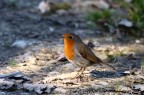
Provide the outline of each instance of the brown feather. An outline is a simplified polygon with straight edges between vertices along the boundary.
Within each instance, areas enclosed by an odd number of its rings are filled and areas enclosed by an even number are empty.
[[[82,42],[78,43],[76,43],[76,48],[78,52],[79,52],[81,56],[89,60],[93,63],[99,63],[100,65],[104,64],[110,67],[115,70],[116,70],[114,67],[104,62],[94,54],[88,46],[86,46],[86,44]]]
[[[97,56],[96,58],[95,54],[83,43],[80,44],[80,43],[76,45],[76,47],[81,56],[93,62],[97,63],[101,63],[102,62],[101,59],[100,60]]]

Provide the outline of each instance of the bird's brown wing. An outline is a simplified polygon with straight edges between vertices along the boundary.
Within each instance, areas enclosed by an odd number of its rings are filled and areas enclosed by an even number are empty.
[[[96,57],[94,53],[85,45],[87,44],[82,43],[80,44],[78,44],[77,47],[76,47],[78,52],[79,52],[81,56],[93,62],[97,63],[101,63],[102,61],[100,58]]]
[[[104,64],[114,69],[114,70],[116,69],[112,66],[104,62],[94,54],[88,46],[85,46],[87,45],[83,43],[79,44],[81,43],[77,44],[77,48],[76,46],[78,52],[79,52],[81,56],[89,60],[94,63],[99,63],[100,65]]]

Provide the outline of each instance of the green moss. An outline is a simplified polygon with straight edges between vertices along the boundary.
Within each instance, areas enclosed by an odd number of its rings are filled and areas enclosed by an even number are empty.
[[[11,44],[9,42],[5,41],[4,43],[3,41],[3,46],[6,48],[10,48]]]
[[[14,67],[16,67],[17,64],[15,60],[11,59],[9,62],[9,66]]]
[[[95,21],[103,20],[108,21],[110,19],[111,15],[110,10],[106,9],[102,10],[103,11],[100,10],[99,12],[99,10],[88,13],[87,18],[88,20],[96,22]]]
[[[7,1],[8,3],[8,5],[9,7],[14,9],[18,7],[17,6],[19,0],[11,0]]]
[[[114,85],[114,90],[118,92],[121,90],[121,85],[124,84],[123,81],[120,81]]]
[[[89,11],[86,15],[86,19],[92,23],[87,24],[89,25],[87,26],[92,29],[97,29],[95,28],[103,29],[105,31],[106,30],[107,31],[108,26],[107,28],[106,24],[112,24],[111,13],[112,12],[108,9],[104,9],[102,10],[97,10],[90,12]]]
[[[109,52],[105,52],[109,61],[112,61],[116,58],[120,56],[123,56],[124,55],[123,51],[117,51],[112,54],[109,54]]]
[[[71,8],[71,6],[69,4],[65,3],[59,3],[57,4],[54,3],[50,4],[50,6],[51,10],[49,11],[54,12],[55,12],[60,9],[67,10]]]
[[[90,29],[96,29],[97,27],[97,26],[94,22],[90,21],[89,20],[89,24],[88,22],[87,24]]]

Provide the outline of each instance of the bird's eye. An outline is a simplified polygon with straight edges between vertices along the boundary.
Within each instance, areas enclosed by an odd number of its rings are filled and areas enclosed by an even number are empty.
[[[67,38],[72,39],[73,39],[73,35],[72,37],[71,35]]]

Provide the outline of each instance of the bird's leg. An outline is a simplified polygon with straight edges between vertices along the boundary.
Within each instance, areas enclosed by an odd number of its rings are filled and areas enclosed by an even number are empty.
[[[82,67],[81,72],[77,77],[80,77],[81,75],[81,73],[82,75],[85,70],[85,68],[83,68]]]
[[[76,76],[70,79],[72,79],[77,78],[80,74],[79,75],[80,71],[84,68],[81,67],[77,72]]]
[[[80,73],[83,74],[86,68],[83,68],[82,72]]]
[[[80,70],[77,71],[76,77],[79,76],[79,72],[83,69],[81,66]]]
[[[80,81],[83,81],[83,77],[81,76],[85,70],[85,68],[82,68],[81,73],[76,77],[80,79]]]
[[[83,68],[82,66],[79,71],[78,69],[76,76],[73,78],[71,79],[78,78],[81,80],[82,78],[81,73],[82,75],[85,70],[84,66]]]

